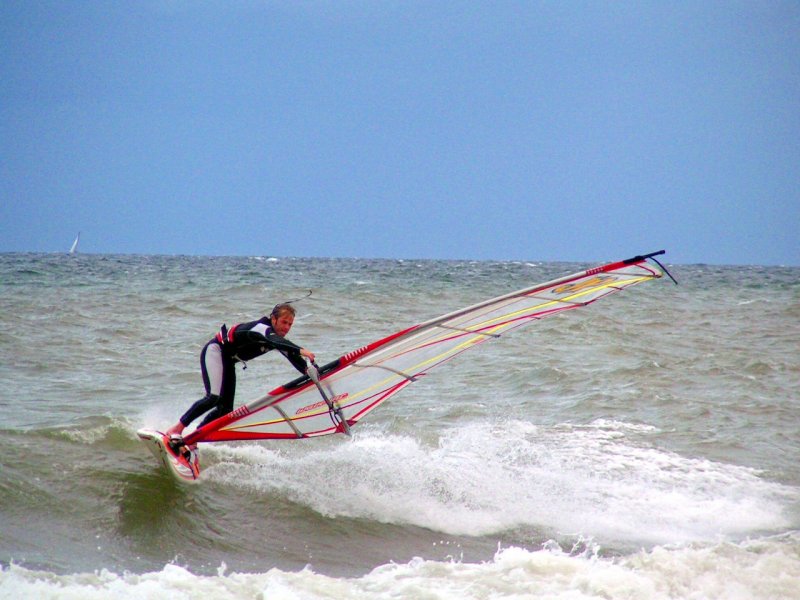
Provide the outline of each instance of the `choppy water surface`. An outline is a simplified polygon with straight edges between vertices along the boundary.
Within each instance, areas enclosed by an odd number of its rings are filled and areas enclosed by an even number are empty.
[[[160,470],[134,433],[139,427],[170,425],[202,392],[198,352],[219,325],[257,318],[278,302],[306,294],[290,338],[316,352],[321,363],[394,331],[471,303],[591,266],[582,264],[421,261],[0,254],[0,401],[4,416],[0,446],[0,597],[116,598],[170,597],[394,598],[609,597],[640,598],[800,598],[800,432],[800,268],[671,266],[679,287],[665,280],[645,283],[588,307],[533,324],[454,360],[383,405],[354,430],[355,436],[291,441],[203,445],[205,483],[181,487]],[[249,363],[238,379],[238,403],[255,398],[296,375],[284,358],[271,354]]]

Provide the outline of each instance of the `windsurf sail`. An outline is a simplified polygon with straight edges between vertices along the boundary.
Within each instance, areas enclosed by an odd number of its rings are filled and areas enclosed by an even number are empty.
[[[312,372],[313,379],[303,376],[284,385],[185,436],[186,443],[268,439],[295,439],[349,432],[350,428],[385,401],[438,366],[466,351],[516,328],[540,319],[589,304],[632,285],[662,277],[667,270],[655,258],[662,251],[596,267],[488,300],[402,330],[344,355]]]

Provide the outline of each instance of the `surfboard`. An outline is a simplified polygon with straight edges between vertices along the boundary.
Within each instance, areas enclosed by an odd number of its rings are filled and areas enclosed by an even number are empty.
[[[184,456],[174,451],[169,444],[169,437],[161,432],[149,429],[139,429],[136,434],[152,453],[177,480],[192,483],[197,482],[200,475],[199,459],[197,450],[192,451],[188,459]]]

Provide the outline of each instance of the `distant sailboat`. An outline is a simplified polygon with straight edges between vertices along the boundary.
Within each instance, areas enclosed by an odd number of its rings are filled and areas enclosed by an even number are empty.
[[[69,251],[69,255],[73,255],[77,253],[77,248],[79,243],[80,237],[80,232],[78,232],[78,234],[75,239]]]

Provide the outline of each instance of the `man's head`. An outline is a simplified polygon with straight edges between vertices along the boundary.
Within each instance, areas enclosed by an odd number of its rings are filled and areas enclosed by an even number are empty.
[[[287,335],[293,324],[296,312],[294,307],[287,303],[275,305],[270,315],[270,323],[271,321],[273,331],[279,336],[284,337]]]

